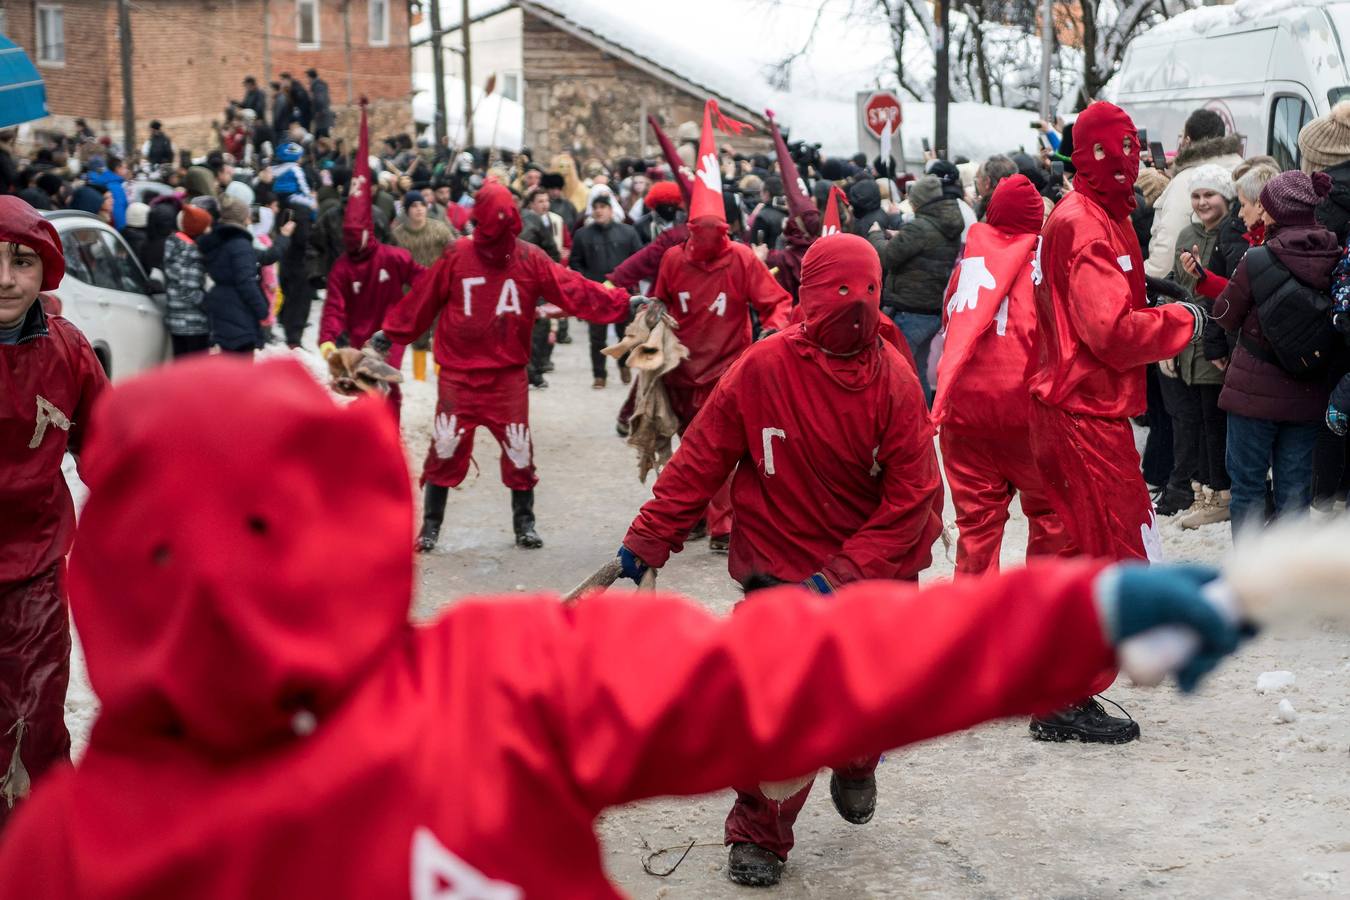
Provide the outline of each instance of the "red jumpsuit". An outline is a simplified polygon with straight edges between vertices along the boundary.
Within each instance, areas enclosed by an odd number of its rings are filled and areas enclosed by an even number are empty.
[[[652,295],[663,301],[673,318],[679,323],[678,338],[690,351],[689,357],[663,379],[673,410],[685,431],[709,397],[719,378],[753,341],[749,309],[756,308],[763,328],[781,330],[787,325],[792,299],[747,246],[722,239],[721,248],[713,253],[693,251],[693,239],[664,253]],[[725,490],[716,493],[706,508],[708,531],[713,536],[728,536],[733,529],[729,494]]]
[[[654,487],[654,498],[644,505],[622,542],[646,564],[659,569],[682,544],[710,498],[734,469],[731,496],[736,525],[730,548],[729,571],[742,584],[755,574],[795,582],[820,572],[832,586],[865,579],[913,579],[931,563],[931,545],[941,531],[942,487],[924,397],[912,364],[878,336],[880,267],[876,252],[860,237],[844,235],[817,240],[802,262],[801,309],[804,322],[754,344],[722,377]],[[767,799],[755,784],[738,786],[738,799],[726,822],[726,842],[753,842],[785,858],[793,843],[792,826],[810,790],[809,784],[780,804]],[[873,755],[839,767],[841,777],[856,779],[870,774],[878,761]]]
[[[61,469],[65,452],[79,453],[92,407],[108,385],[104,371],[84,335],[68,319],[45,314],[36,299],[30,306],[16,344],[0,344],[0,829],[5,825],[11,811],[2,794],[17,791],[17,767],[10,768],[18,742],[18,758],[34,782],[69,755],[70,741],[63,716],[71,647],[65,588],[65,557],[74,540],[75,510]],[[54,290],[62,279],[61,245],[53,228],[16,197],[0,197],[0,241],[32,247],[44,258],[43,290]]]
[[[1092,674],[1113,660],[1092,594],[1098,563],[1058,561],[990,580],[919,588],[897,583],[862,583],[822,599],[792,586],[760,593],[727,619],[673,596],[596,596],[566,607],[552,594],[458,602],[427,626],[408,624],[414,569],[406,538],[414,509],[397,430],[377,403],[366,399],[338,407],[293,360],[244,363],[214,357],[192,360],[128,383],[101,405],[87,449],[90,496],[71,563],[72,608],[102,707],[83,760],[52,774],[18,816],[0,848],[0,879],[6,897],[74,900],[414,898],[619,897],[605,874],[593,824],[604,808],[649,797],[706,793],[736,782],[792,778],[832,760],[871,754],[1001,717],[1048,709],[1081,694]]]
[[[946,295],[944,352],[940,360],[932,420],[938,425],[943,464],[956,513],[958,532],[956,573],[977,574],[997,569],[1008,507],[1015,493],[1028,520],[1027,556],[1057,554],[1062,540],[1062,526],[1049,505],[1032,451],[1030,432],[1030,396],[1026,382],[1032,366],[1035,327],[1034,282],[1041,278],[1033,263],[1044,211],[1040,195],[1024,175],[1003,178],[990,200],[985,222],[971,226],[964,256],[954,273]]]
[[[503,483],[512,490],[529,490],[537,483],[529,428],[527,366],[537,301],[553,303],[568,313],[589,321],[611,323],[620,321],[629,313],[628,295],[619,289],[605,287],[553,262],[540,249],[517,239],[522,220],[508,190],[492,182],[479,192],[474,209],[477,226],[472,238],[456,241],[408,294],[385,315],[383,330],[394,344],[407,344],[426,332],[440,313],[434,336],[434,357],[440,368],[437,416],[421,482],[457,487],[468,473],[476,428],[486,427],[502,449],[500,469]]]

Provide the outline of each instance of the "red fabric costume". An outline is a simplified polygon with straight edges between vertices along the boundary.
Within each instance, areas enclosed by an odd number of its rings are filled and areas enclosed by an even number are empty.
[[[31,779],[37,780],[53,765],[69,758],[69,737],[64,720],[64,704],[69,675],[70,638],[64,584],[64,559],[74,539],[75,511],[61,468],[65,452],[79,454],[92,407],[108,385],[104,371],[84,335],[69,320],[44,313],[41,303],[33,300],[16,344],[0,344],[0,507],[0,829],[9,817],[9,804],[4,797],[20,791],[14,751]],[[33,248],[43,262],[42,291],[56,290],[66,266],[55,228],[18,197],[0,196],[0,242]]]
[[[215,357],[188,361],[128,383],[99,408],[87,450],[90,497],[71,564],[72,605],[102,709],[79,767],[53,772],[16,819],[0,849],[0,880],[7,896],[67,900],[414,898],[618,897],[605,877],[593,823],[604,808],[648,797],[705,793],[735,782],[791,778],[825,763],[929,738],[992,718],[1049,709],[1081,694],[1092,674],[1113,660],[1092,595],[1098,564],[1058,562],[976,583],[919,588],[895,583],[862,583],[823,599],[793,586],[759,593],[726,619],[676,597],[595,596],[565,607],[552,595],[457,602],[432,624],[414,627],[407,620],[414,572],[406,541],[413,507],[397,429],[375,401],[338,405],[292,360],[247,365]]]
[[[1129,220],[1139,163],[1137,130],[1125,112],[1103,101],[1091,104],[1075,123],[1073,161],[1077,170],[1073,191],[1057,206],[1044,226],[1040,263],[1044,278],[1036,288],[1038,367],[1031,381],[1033,447],[1051,505],[1064,524],[1067,541],[1063,552],[1110,559],[1155,558],[1160,539],[1127,416],[1142,413],[1146,405],[1145,364],[1179,354],[1197,331],[1197,318],[1182,304],[1147,307],[1141,251]]]
[[[788,207],[788,216],[784,224],[783,236],[785,247],[781,250],[770,250],[765,263],[775,272],[775,277],[797,304],[799,295],[801,262],[806,251],[821,232],[821,216],[809,194],[771,111],[766,110],[775,146],[776,157],[783,184]]]
[[[1026,382],[1032,368],[1035,327],[1034,282],[1041,280],[1034,264],[1043,216],[1042,198],[1025,175],[1003,178],[990,199],[986,220],[971,227],[964,256],[954,273],[946,294],[944,351],[939,363],[932,419],[938,425],[943,463],[957,516],[958,537],[956,571],[964,575],[996,570],[1010,502],[1016,493],[1029,522],[1028,556],[1055,554],[1060,547],[1062,527],[1046,499],[1030,438],[1030,396]]]
[[[501,468],[503,483],[513,490],[527,490],[536,484],[528,422],[528,385],[525,368],[529,360],[531,332],[538,301],[556,304],[568,314],[593,322],[619,322],[628,314],[628,294],[618,289],[605,287],[551,261],[540,249],[517,239],[522,221],[508,189],[492,181],[478,192],[474,209],[476,228],[471,238],[457,240],[418,283],[385,317],[383,330],[394,344],[407,344],[428,330],[439,313],[434,340],[434,357],[440,368],[436,428],[421,479],[426,482],[453,488],[464,480],[472,455],[474,432],[479,425],[488,428],[502,449]]]

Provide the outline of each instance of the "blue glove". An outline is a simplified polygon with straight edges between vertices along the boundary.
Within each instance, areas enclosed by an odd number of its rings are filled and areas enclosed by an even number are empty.
[[[1215,667],[1222,658],[1237,648],[1240,635],[1238,624],[1230,621],[1218,607],[1201,592],[1204,587],[1219,576],[1216,569],[1199,565],[1147,565],[1139,563],[1122,563],[1104,570],[1096,582],[1095,593],[1104,628],[1111,643],[1116,646],[1130,638],[1161,626],[1178,625],[1194,631],[1200,639],[1199,649],[1177,673],[1178,684],[1184,692],[1193,691],[1203,676]]]
[[[834,594],[834,587],[823,574],[816,572],[800,583],[813,592],[822,595]]]
[[[649,571],[649,567],[644,563],[630,550],[625,546],[621,545],[617,552],[617,556],[621,564],[623,577],[629,578],[636,584],[640,584],[643,577]]]
[[[1326,414],[1326,423],[1328,428],[1335,434],[1339,436],[1345,436],[1350,430],[1350,417],[1334,405],[1329,405]]]

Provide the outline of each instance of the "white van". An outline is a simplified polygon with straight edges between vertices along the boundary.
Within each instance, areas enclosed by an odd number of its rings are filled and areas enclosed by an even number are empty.
[[[1235,5],[1203,7],[1181,14],[1134,39],[1128,47],[1120,71],[1113,80],[1107,97],[1126,110],[1151,141],[1161,142],[1169,154],[1176,150],[1186,117],[1197,108],[1213,109],[1226,121],[1229,131],[1245,137],[1244,155],[1270,154],[1285,168],[1297,168],[1301,159],[1296,136],[1308,121],[1327,112],[1340,99],[1350,98],[1350,70],[1342,40],[1350,41],[1350,2],[1315,2],[1311,0],[1239,0]]]

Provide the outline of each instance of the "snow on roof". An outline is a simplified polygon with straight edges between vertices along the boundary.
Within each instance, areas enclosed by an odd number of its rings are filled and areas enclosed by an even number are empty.
[[[1204,34],[1212,30],[1239,26],[1247,23],[1270,18],[1291,19],[1296,18],[1308,9],[1319,8],[1336,5],[1335,0],[1237,0],[1232,5],[1212,6],[1202,6],[1172,17],[1155,26],[1140,37],[1173,38],[1192,33]]]
[[[500,92],[484,98],[480,89],[475,88],[476,105],[474,113],[475,142],[481,146],[516,148],[523,146],[524,122],[523,106],[518,102],[502,98]],[[447,133],[453,146],[461,144],[463,139],[464,111],[463,80],[448,74],[444,79],[446,98]],[[417,73],[413,77],[414,96],[412,101],[413,119],[420,125],[430,125],[435,119],[434,75]]]
[[[510,0],[469,0],[469,15],[471,23],[510,9],[515,4]],[[442,32],[460,28],[461,12],[461,0],[436,0],[439,4]],[[429,39],[431,34],[430,15],[424,11],[419,22],[409,28],[410,39],[413,43]]]

